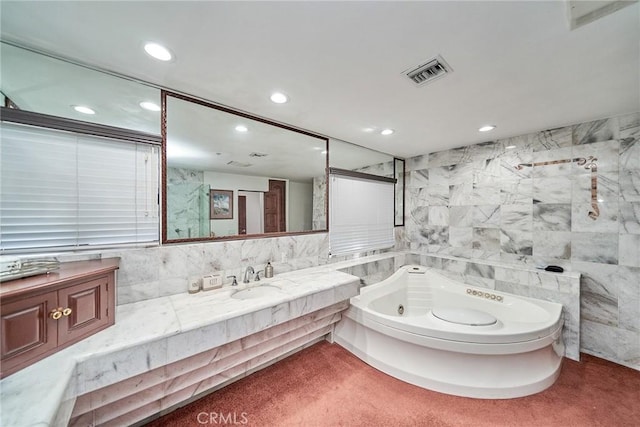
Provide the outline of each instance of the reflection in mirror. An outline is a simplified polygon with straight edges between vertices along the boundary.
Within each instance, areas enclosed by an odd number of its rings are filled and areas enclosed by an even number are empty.
[[[320,188],[318,179],[326,176],[327,139],[179,95],[165,92],[166,118],[165,215],[163,240],[170,242],[219,238],[233,238],[274,233],[294,233],[326,230],[326,186]]]
[[[394,160],[394,178],[396,179],[395,190],[395,215],[394,226],[404,226],[404,219],[405,213],[404,208],[405,172],[405,160],[396,158]]]
[[[404,225],[404,160],[400,159],[396,159],[391,155],[376,151],[342,141],[332,139],[330,142],[330,167],[366,173],[396,179],[395,190],[395,220],[394,225],[399,226]]]
[[[2,78],[0,82],[0,89],[4,106],[61,117],[140,131],[160,135],[160,90],[143,84],[70,63],[3,42],[0,42],[0,71]],[[150,102],[159,107],[157,111],[147,110],[140,105],[141,102]],[[91,109],[95,114],[83,114],[73,107],[86,107]]]

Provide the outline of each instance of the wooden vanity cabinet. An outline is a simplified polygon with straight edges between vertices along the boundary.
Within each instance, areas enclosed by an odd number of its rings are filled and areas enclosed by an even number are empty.
[[[62,264],[60,269],[52,273],[15,280],[0,284],[0,338],[1,346],[0,377],[4,377],[93,334],[115,323],[115,288],[116,280],[115,271],[118,267],[119,258],[66,263]]]

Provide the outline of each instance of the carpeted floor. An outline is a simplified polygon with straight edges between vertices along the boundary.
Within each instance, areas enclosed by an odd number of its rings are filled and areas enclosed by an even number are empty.
[[[152,422],[148,426],[176,427],[212,425],[288,426],[531,426],[539,427],[556,426],[605,426],[609,427],[640,426],[640,372],[584,354],[580,363],[565,359],[560,377],[552,387],[535,395],[522,398],[503,400],[484,400],[456,397],[426,390],[400,381],[372,368],[338,345],[321,342]]]

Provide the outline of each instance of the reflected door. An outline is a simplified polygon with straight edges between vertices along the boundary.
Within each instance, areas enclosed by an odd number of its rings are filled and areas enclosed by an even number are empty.
[[[278,180],[269,180],[269,191],[265,193],[265,233],[278,232],[282,232],[286,231],[286,217],[285,210],[286,202],[285,198],[286,182]]]
[[[246,214],[247,216],[246,203],[246,196],[238,195],[238,228],[239,228],[238,232],[241,236],[247,234],[247,221]]]

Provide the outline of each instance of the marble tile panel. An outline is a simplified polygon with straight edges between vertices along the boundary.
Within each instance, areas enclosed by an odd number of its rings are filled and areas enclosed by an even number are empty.
[[[160,266],[159,255],[159,247],[150,247],[150,248],[110,251],[103,253],[103,258],[112,257],[120,257],[120,261],[118,273],[118,285],[134,285],[143,282],[151,282],[159,280],[159,270]]]
[[[501,209],[500,205],[478,205],[473,208],[473,221],[472,225],[475,227],[488,228],[498,228],[500,224],[501,220]]]
[[[524,286],[529,286],[530,277],[530,272],[526,270],[496,266],[494,269],[494,276],[495,280],[502,282],[509,282]]]
[[[433,167],[428,170],[428,182],[431,184],[440,185],[444,185],[448,186],[450,183],[450,179],[452,166],[445,166],[443,167]]]
[[[450,191],[449,187],[444,185],[440,185],[430,184],[428,188],[422,190],[426,191],[421,192],[418,200],[423,201],[422,205],[441,205],[445,206],[448,205],[450,198]]]
[[[572,127],[561,127],[532,134],[531,143],[532,149],[537,152],[558,149],[571,146],[572,144]]]
[[[487,159],[492,159],[500,155],[504,150],[504,144],[500,141],[488,141],[469,146],[469,155],[474,159],[480,158]]]
[[[617,327],[603,324],[589,320],[582,319],[580,331],[583,351],[589,354],[609,360],[618,360],[619,335]]]
[[[466,163],[472,161],[468,153],[465,149],[466,148],[462,148],[447,150],[428,154],[428,164],[430,168],[438,166],[443,166],[454,165],[462,163]]]
[[[532,255],[533,249],[533,233],[530,231],[515,229],[501,229],[500,242],[501,248],[501,252],[508,254],[525,255]],[[509,257],[505,257],[505,261],[519,261],[521,257],[515,257],[515,259],[510,259]]]
[[[597,177],[597,200],[604,202],[618,202],[619,193],[619,174],[616,172],[598,172]],[[592,199],[591,186],[592,188],[592,179],[591,173],[572,175],[572,190],[571,199],[573,203],[591,203]]]
[[[532,176],[534,178],[541,178],[565,175],[570,175],[572,172],[575,165],[571,162],[563,163],[535,166],[533,167]],[[564,147],[564,148],[535,152],[533,156],[533,162],[538,163],[573,159],[572,151],[573,147]]]
[[[234,241],[230,242],[215,242],[203,244],[203,273],[208,274],[239,266],[241,259],[241,241]]]
[[[573,158],[583,158],[587,159],[587,165],[580,166],[575,162],[572,171],[573,174],[583,174],[585,170],[591,170],[587,168],[589,162],[588,158],[592,157],[596,158],[597,172],[617,172],[619,168],[619,153],[620,143],[616,140],[609,140],[611,141],[606,141],[581,145],[577,145],[573,147]]]
[[[166,364],[166,338],[149,343],[107,354],[103,356],[97,356],[83,361],[78,364],[78,393],[82,394],[96,390],[119,381],[151,370]]]
[[[472,183],[474,178],[474,173],[478,166],[475,162],[471,163],[463,163],[451,165],[449,168],[449,174],[448,185],[460,185],[464,184],[468,182]]]
[[[428,225],[437,226],[449,226],[449,208],[446,206],[433,206],[429,207],[428,214]]]
[[[459,273],[461,278],[467,269],[468,264],[465,260],[447,259],[442,259],[441,266],[441,270],[446,271],[452,273]]]
[[[462,282],[468,285],[480,288],[491,289],[495,289],[495,280],[493,279],[485,278],[472,275],[463,275]]]
[[[144,282],[128,285],[122,285],[118,281],[116,295],[116,305],[122,305],[147,300],[160,297],[160,285],[158,280],[153,282]]]
[[[623,115],[618,117],[618,123],[621,134],[620,137],[624,137],[623,132],[632,129],[640,127],[640,112],[635,112],[629,114]]]
[[[473,184],[471,180],[467,181],[458,185],[449,185],[449,206],[471,205],[473,200]]]
[[[495,279],[495,267],[491,265],[472,262],[468,262],[464,273],[468,276],[473,276],[490,279]]]
[[[589,213],[595,210],[590,203],[576,203],[572,204],[572,215],[571,230],[575,232],[590,232],[613,233],[617,233],[619,229],[619,223],[618,219],[619,213],[619,206],[617,202],[607,202],[603,203],[597,203],[599,215],[596,219],[590,217]]]
[[[496,228],[473,228],[472,243],[472,248],[477,249],[494,252],[500,252],[500,230]]]
[[[629,131],[627,136],[620,141],[619,154],[619,165],[620,169],[625,169],[630,170],[634,169],[636,170],[640,169],[640,127],[636,127]]]
[[[423,169],[427,169],[429,166],[429,154],[424,155],[416,156],[406,159],[406,170],[411,171]]]
[[[627,299],[618,301],[618,326],[623,329],[640,333],[640,317],[638,314],[640,310],[640,299]]]
[[[604,264],[617,264],[618,260],[618,233],[602,233],[572,232],[572,243],[571,247],[572,261],[577,261],[592,262]]]
[[[533,154],[530,150],[526,151],[518,151],[514,150],[512,151],[508,151],[500,156],[501,175],[502,179],[530,179],[533,175],[533,167],[523,167],[519,169],[516,167],[521,164],[533,164]]]
[[[524,231],[531,231],[533,224],[533,206],[530,204],[515,204],[511,205],[502,205],[500,211],[500,222],[501,228],[508,229],[516,229]]]
[[[172,363],[219,346],[227,342],[226,322],[218,322],[216,323],[194,329],[172,336],[167,339],[167,363]]]
[[[640,267],[640,234],[619,234],[619,258],[618,262],[620,266]]]
[[[475,205],[492,204],[496,204],[496,205],[501,203],[501,186],[499,182],[495,181],[490,181],[492,182],[477,183],[473,185],[473,197],[471,203]]]
[[[619,300],[635,300],[640,299],[640,268],[636,267],[618,267],[614,279],[618,284],[618,294]],[[638,306],[636,311],[640,311],[640,306]]]
[[[436,226],[426,226],[428,227],[423,227],[419,230],[418,243],[421,243],[431,245],[444,245],[448,244],[448,227]]]
[[[451,226],[460,227],[469,227],[473,225],[473,216],[474,208],[470,206],[449,206],[449,221]]]
[[[473,240],[473,227],[449,227],[449,244],[453,247],[458,247],[471,248]]]
[[[640,202],[640,169],[632,169],[628,170],[621,170],[619,174],[620,197],[621,201],[632,202]]]
[[[572,195],[572,186],[573,182],[569,176],[554,176],[556,177],[544,178],[533,178],[533,199],[534,203],[570,203]]]
[[[619,208],[620,206],[620,233],[631,234],[640,234],[640,202],[621,202]]]
[[[582,318],[604,324],[614,326],[618,326],[618,310],[619,282],[617,279],[617,270],[616,266],[593,263],[581,262],[573,262],[573,268],[581,273],[581,296]]]
[[[513,204],[529,204],[533,202],[533,179],[528,178],[526,179],[504,179],[500,181],[501,187],[501,197],[500,202],[502,205]]]
[[[618,329],[618,341],[617,356],[614,360],[624,365],[640,371],[640,339],[637,331],[622,329]]]
[[[430,172],[428,169],[423,169],[410,172],[410,179],[407,184],[407,188],[423,188],[428,186],[430,182],[431,182],[429,178]]]
[[[572,231],[572,205],[567,203],[565,204],[540,203],[533,205],[533,231]]]
[[[537,230],[533,235],[533,251],[532,255],[537,258],[555,258],[569,260],[571,257],[571,232],[553,231],[541,231]]]
[[[203,270],[204,254],[204,244],[190,244],[188,245],[178,245],[162,246],[159,251],[160,259],[160,280],[171,278],[185,278],[196,275],[201,275]]]
[[[611,140],[619,138],[619,126],[617,118],[609,118],[580,124],[572,126],[572,141],[573,145],[588,144]]]

